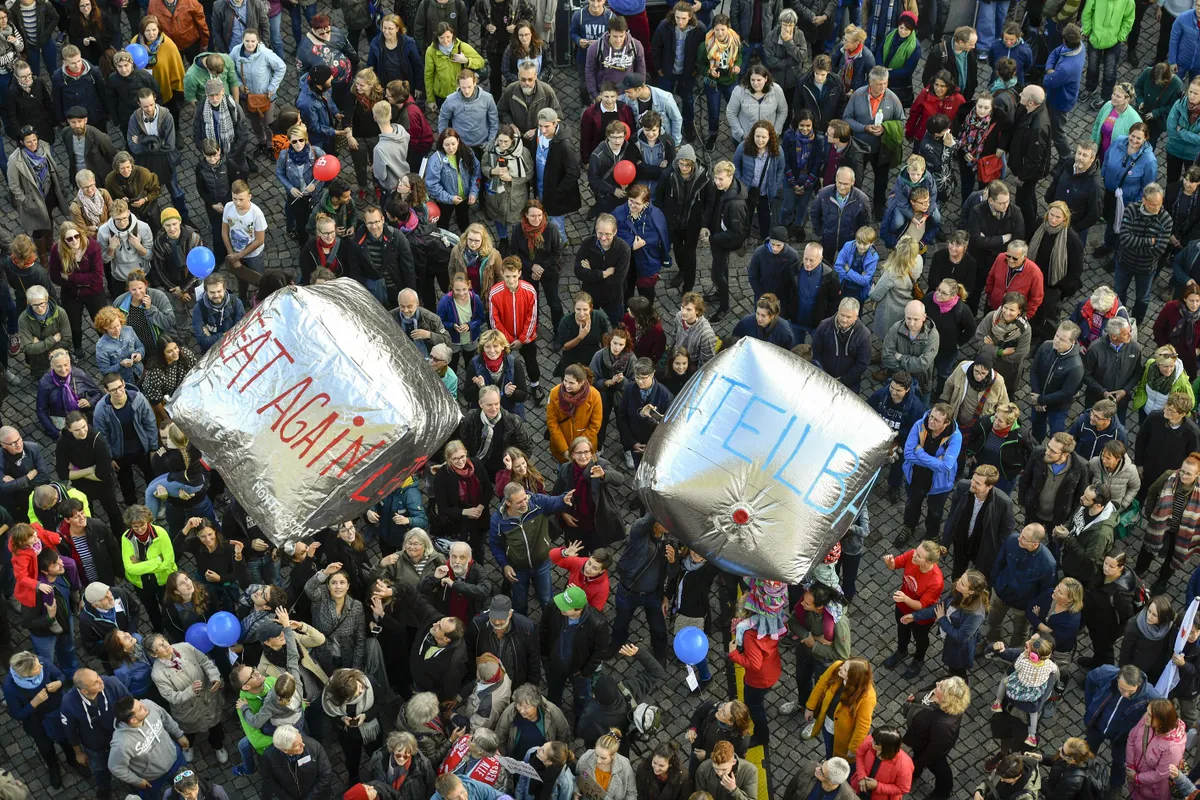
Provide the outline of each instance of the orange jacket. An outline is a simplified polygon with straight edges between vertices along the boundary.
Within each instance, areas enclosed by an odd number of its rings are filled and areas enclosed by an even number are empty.
[[[593,451],[597,450],[597,441],[603,417],[601,396],[594,386],[589,387],[588,396],[579,406],[573,416],[568,416],[561,411],[559,403],[560,384],[551,389],[547,406],[546,421],[550,437],[550,447],[552,456],[560,463],[566,463],[565,454],[571,441],[580,436],[586,436],[591,443]]]
[[[208,46],[210,33],[201,4],[196,0],[178,0],[174,13],[170,12],[163,0],[150,0],[148,13],[157,17],[162,30],[174,43],[181,52],[187,50],[197,43],[203,48]]]
[[[872,683],[853,707],[841,701],[834,712],[834,755],[843,758],[856,751],[859,745],[869,734],[876,701],[876,692]],[[811,693],[806,704],[807,709],[814,713],[815,731],[821,730],[831,701],[842,684],[838,674],[843,661],[834,661],[821,676]]]
[[[743,641],[743,650],[728,653],[730,660],[744,668],[744,684],[757,689],[769,689],[777,683],[781,675],[782,666],[778,640],[759,636],[756,631],[746,631]]]

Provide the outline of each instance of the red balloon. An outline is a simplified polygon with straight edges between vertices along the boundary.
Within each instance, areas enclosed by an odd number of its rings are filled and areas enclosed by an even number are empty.
[[[622,122],[622,124],[625,130],[625,139],[627,142],[630,138],[632,133],[630,127],[628,123]]]
[[[437,223],[440,219],[440,208],[436,202],[432,200],[428,200],[426,204],[426,208],[429,221],[432,223]]]
[[[341,167],[339,159],[335,156],[331,155],[323,155],[314,162],[313,175],[316,180],[323,181],[330,181],[339,176]]]
[[[616,164],[613,173],[614,179],[619,185],[623,187],[627,186],[633,182],[636,176],[636,168],[632,161],[626,160],[622,160]]]

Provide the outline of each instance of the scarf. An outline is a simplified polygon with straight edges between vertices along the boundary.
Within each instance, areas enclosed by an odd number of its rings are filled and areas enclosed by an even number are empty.
[[[954,295],[944,301],[940,300],[935,295],[934,302],[942,314],[947,314],[956,306],[959,300],[959,295]]]
[[[511,177],[515,179],[526,179],[528,175],[526,162],[523,156],[523,143],[517,138],[509,151],[503,152],[496,148],[491,149],[486,155],[484,167],[485,174],[490,174],[491,168],[499,166],[499,159],[504,157],[506,166]],[[501,180],[498,176],[490,176],[487,189],[490,194],[501,194],[508,190],[511,184]],[[524,225],[524,219],[522,215],[522,222]]]
[[[714,31],[710,30],[705,36],[705,47],[709,64],[717,67],[719,71],[730,69],[738,62],[740,47],[740,38],[736,32],[729,31],[727,42],[722,43],[718,40]]]
[[[394,754],[389,760],[387,779],[393,789],[399,790],[405,781],[411,765],[411,756],[405,756],[403,763],[397,763]]]
[[[970,154],[976,161],[980,158],[987,135],[992,125],[991,116],[984,118],[979,117],[973,107],[965,119],[964,129],[961,135],[960,146],[965,154]]]
[[[1017,83],[1017,79],[1015,76],[1007,80],[998,77],[994,79],[989,90],[994,94],[1000,91],[1016,88]]]
[[[568,417],[573,417],[582,403],[589,395],[590,385],[587,381],[583,381],[581,388],[575,394],[571,394],[566,391],[561,383],[558,388],[558,400],[560,413]]]
[[[1176,380],[1176,372],[1173,370],[1169,375],[1163,375],[1160,369],[1156,365],[1151,369],[1148,364],[1147,371],[1147,387],[1157,393],[1165,395],[1169,394]]]
[[[21,151],[34,173],[40,191],[44,194],[48,191],[49,185],[49,168],[48,157],[41,155],[37,152],[32,152],[22,146]]]
[[[851,87],[855,71],[856,61],[861,56],[863,49],[863,44],[861,43],[852,51],[847,51],[843,48],[844,63],[840,75],[844,87]]]
[[[75,390],[73,378],[71,373],[64,377],[60,377],[58,374],[51,371],[52,379],[53,383],[58,387],[60,395],[60,401],[65,415],[71,411],[78,410],[78,396]]]
[[[1023,332],[1020,316],[1015,322],[1005,322],[999,310],[993,312],[990,334],[997,348],[1003,345],[1014,345],[1019,338]]]
[[[1068,237],[1065,222],[1056,227],[1050,226],[1048,222],[1044,221],[1037,229],[1029,243],[1029,252],[1036,255],[1046,233],[1057,236],[1052,247],[1048,266],[1046,287],[1055,287],[1064,278],[1068,265],[1067,242]]]
[[[451,469],[457,478],[458,482],[458,496],[464,508],[470,508],[480,504],[481,491],[479,479],[476,474],[474,463],[468,460],[466,466],[461,470],[451,465]]]
[[[1093,306],[1090,297],[1083,306],[1081,312],[1082,318],[1088,322],[1088,326],[1091,333],[1091,341],[1099,339],[1109,318],[1116,315],[1120,306],[1120,298],[1115,298],[1109,309],[1103,312],[1098,312]]]
[[[308,164],[310,160],[311,150],[311,146],[307,144],[302,150],[297,151],[290,146],[287,149],[289,163],[295,166],[304,166]]]
[[[1173,326],[1170,333],[1170,341],[1178,342],[1183,346],[1179,349],[1189,352],[1194,352],[1196,344],[1196,327],[1200,322],[1200,308],[1195,313],[1191,312],[1183,301],[1178,301],[1181,317]]]
[[[1171,526],[1174,513],[1175,494],[1179,484],[1179,475],[1177,470],[1164,483],[1149,515],[1149,523],[1145,535],[1145,540],[1148,545],[1159,548],[1163,545],[1165,533]],[[1193,536],[1200,530],[1200,483],[1196,483],[1190,495],[1180,521],[1173,559],[1175,567],[1179,568],[1192,551]],[[1147,497],[1147,508],[1151,501]]]
[[[966,366],[966,380],[970,387],[978,393],[976,404],[966,425],[962,426],[969,430],[973,428],[981,416],[995,382],[995,371],[990,369],[987,376],[981,381],[977,381],[974,376],[974,363]]]
[[[534,227],[529,224],[526,217],[522,214],[521,223],[521,227],[526,239],[531,258],[544,243],[544,234],[548,220],[544,214],[542,222],[539,226]]]
[[[502,370],[504,362],[504,357],[503,353],[495,359],[491,359],[485,354],[481,352],[480,356],[485,367],[490,374],[495,375]]]
[[[484,461],[491,450],[494,433],[494,427],[502,420],[503,412],[497,415],[494,421],[488,419],[487,414],[480,410],[479,413],[483,428],[483,438],[477,453],[477,458]]]
[[[10,666],[9,675],[19,688],[30,690],[38,689],[41,686],[44,679],[44,672],[40,672],[33,676],[27,677],[21,676]]]
[[[573,498],[575,515],[580,522],[593,519],[593,512],[590,494],[591,468],[593,464],[590,463],[584,467],[580,467],[572,461],[572,469],[573,479],[572,486],[575,491]]]
[[[217,140],[220,144],[223,151],[228,152],[232,149],[235,135],[232,105],[227,98],[223,98],[221,103],[215,107],[206,101],[203,113],[205,137]]]
[[[85,221],[89,226],[98,228],[104,221],[104,198],[99,188],[90,199],[81,188],[77,193],[77,198]]]
[[[1143,609],[1137,616],[1137,627],[1142,636],[1151,641],[1160,641],[1171,632],[1173,626],[1173,622],[1161,622],[1157,625],[1151,625],[1148,621],[1148,609]]]
[[[628,369],[634,355],[631,348],[627,346],[618,357],[613,355],[610,348],[606,347],[601,352],[601,365],[603,370],[607,371],[608,377],[613,377],[617,374],[624,374]]]
[[[448,614],[468,622],[472,616],[468,597],[462,593],[451,590],[448,596]],[[456,574],[451,566],[447,562],[448,576],[455,582],[461,579],[465,579],[471,570],[475,562],[471,560],[463,574]],[[501,679],[504,674],[500,674]]]
[[[917,38],[915,31],[906,38],[900,39],[898,29],[888,33],[884,40],[883,53],[883,65],[891,69],[898,69],[903,66],[915,50],[917,43]]]
[[[360,684],[363,688],[363,692],[347,704],[338,705],[330,702],[328,693],[322,693],[322,705],[328,715],[336,718],[346,716],[356,716],[348,712],[347,705],[353,704],[359,714],[364,713],[374,707],[374,694],[372,685],[369,680],[361,680]],[[380,734],[380,726],[377,718],[364,721],[356,730],[361,735],[363,742],[372,742],[378,739]]]

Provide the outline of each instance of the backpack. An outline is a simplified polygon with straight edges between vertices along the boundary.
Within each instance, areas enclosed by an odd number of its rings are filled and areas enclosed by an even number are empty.
[[[1110,772],[1108,764],[1098,759],[1092,759],[1085,768],[1083,784],[1076,796],[1076,800],[1103,800],[1108,796]]]
[[[1140,611],[1144,609],[1152,596],[1150,591],[1142,578],[1131,570],[1129,571],[1134,575],[1135,583],[1135,588],[1132,601],[1134,612],[1132,616],[1136,616]],[[1121,620],[1123,626],[1128,620]]]
[[[413,230],[406,233],[413,251],[415,273],[420,281],[436,278],[439,286],[449,287],[449,266],[451,251],[459,238],[452,233],[441,229],[431,222],[419,222]]]

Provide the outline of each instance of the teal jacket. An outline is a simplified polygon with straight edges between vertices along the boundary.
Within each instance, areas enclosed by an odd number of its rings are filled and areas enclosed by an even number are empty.
[[[1115,120],[1110,138],[1110,142],[1119,136],[1126,136],[1133,124],[1143,121],[1140,115],[1131,104]],[[1091,139],[1099,145],[1101,141],[1101,129],[1104,122],[1113,110],[1112,102],[1108,100],[1099,112],[1092,127]]]
[[[1166,128],[1167,135],[1166,150],[1169,155],[1191,162],[1200,156],[1200,118],[1194,124],[1189,122],[1188,111],[1188,102],[1186,96],[1177,101],[1172,107],[1168,116]]]

